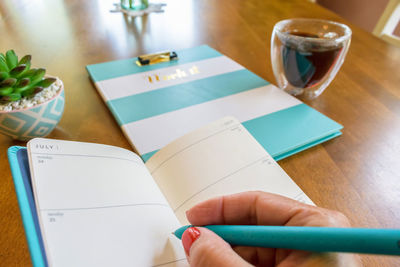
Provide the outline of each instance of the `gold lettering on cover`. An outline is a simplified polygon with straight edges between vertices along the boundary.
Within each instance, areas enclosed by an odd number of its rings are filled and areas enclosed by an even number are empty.
[[[187,76],[186,72],[180,69],[177,69],[176,72],[176,74],[178,78],[182,78]]]
[[[189,69],[189,71],[192,75],[200,73],[200,70],[199,72],[198,67],[194,65],[193,67]]]
[[[179,68],[175,70],[175,73],[168,74],[166,75],[160,76],[157,74],[149,75],[145,76],[145,80],[146,78],[150,83],[157,82],[172,80],[188,77],[188,73],[187,72]],[[194,75],[200,73],[200,72],[197,66],[194,65],[187,71],[191,74],[189,75]]]

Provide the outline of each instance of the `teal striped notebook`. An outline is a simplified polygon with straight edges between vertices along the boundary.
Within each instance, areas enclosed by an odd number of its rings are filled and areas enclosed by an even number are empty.
[[[180,60],[139,67],[135,64],[136,58],[96,64],[86,67],[98,91],[109,108],[128,139],[145,161],[161,148],[183,135],[224,116],[235,116],[271,155],[275,160],[279,160],[340,135],[342,126],[256,75],[237,63],[208,46],[205,45],[176,52]]]

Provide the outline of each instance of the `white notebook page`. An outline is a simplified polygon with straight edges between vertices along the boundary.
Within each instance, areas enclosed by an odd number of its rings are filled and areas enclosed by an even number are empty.
[[[180,226],[173,212],[139,157],[128,150],[104,145],[44,139],[34,139],[28,143],[33,187],[46,254],[50,266],[186,266],[186,260],[180,241],[170,234]]]
[[[226,117],[182,137],[163,148],[147,161],[146,165],[148,169],[174,211],[179,221],[183,224],[187,224],[185,212],[195,204],[213,197],[246,191],[259,190],[270,192],[282,195],[311,204],[312,202],[242,125],[234,117]]]

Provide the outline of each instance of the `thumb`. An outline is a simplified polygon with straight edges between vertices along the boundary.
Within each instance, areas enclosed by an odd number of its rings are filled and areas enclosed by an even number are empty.
[[[205,228],[199,227],[190,227],[182,234],[182,242],[191,267],[199,267],[218,266],[222,267],[227,266],[237,267],[248,266],[252,266],[244,260],[237,254],[232,249],[228,243],[211,231]]]

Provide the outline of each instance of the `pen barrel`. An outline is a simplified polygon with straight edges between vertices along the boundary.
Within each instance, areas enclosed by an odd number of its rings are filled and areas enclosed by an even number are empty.
[[[278,226],[267,226],[211,225],[206,227],[220,236],[227,242],[232,245],[237,245],[259,247],[281,248],[311,251],[318,252],[345,252],[375,254],[400,255],[400,230],[396,229],[378,229],[356,228],[338,228],[316,227],[300,227]]]

